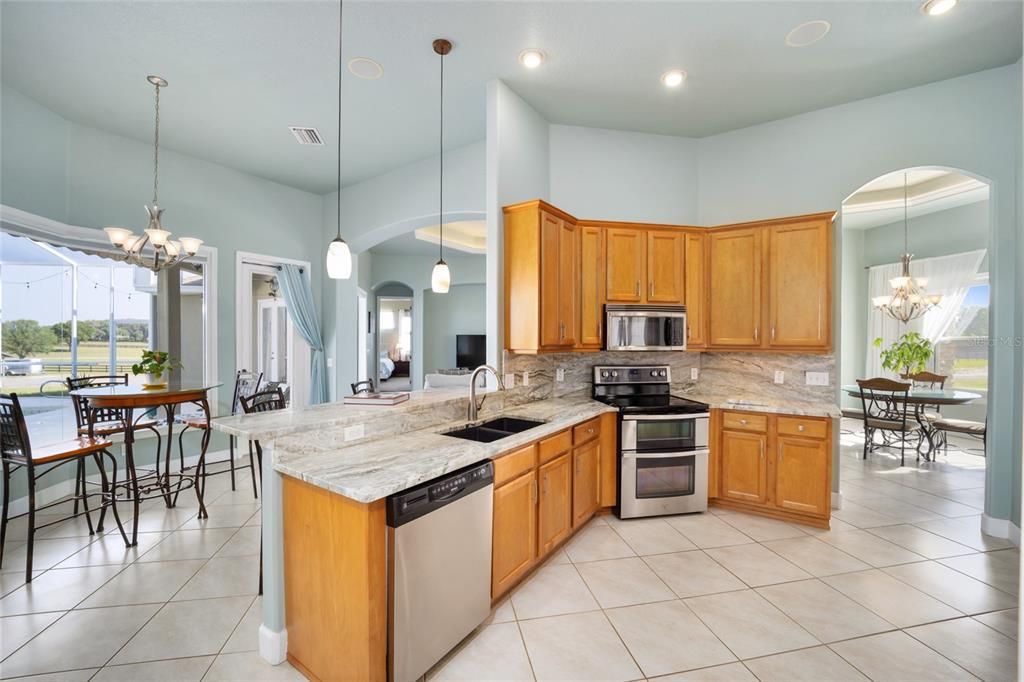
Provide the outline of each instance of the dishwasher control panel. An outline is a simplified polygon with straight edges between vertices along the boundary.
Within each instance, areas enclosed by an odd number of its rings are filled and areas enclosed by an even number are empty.
[[[488,460],[455,471],[391,496],[387,498],[387,522],[390,527],[395,528],[414,520],[493,483],[493,463]]]

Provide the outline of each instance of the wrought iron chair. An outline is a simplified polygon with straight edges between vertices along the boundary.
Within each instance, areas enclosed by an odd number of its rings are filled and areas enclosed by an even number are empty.
[[[353,395],[373,392],[374,388],[373,380],[364,380],[349,384]]]
[[[945,445],[945,433],[933,427],[933,422],[942,418],[940,404],[922,404],[917,407],[928,431],[926,435],[935,448]],[[910,374],[901,374],[902,379],[911,381],[914,386],[931,389],[944,390],[948,376],[926,371]],[[935,442],[936,437],[941,440]]]
[[[286,409],[286,401],[283,391],[278,387],[273,387],[240,399],[241,405],[245,415],[281,410]],[[262,538],[261,534],[260,549],[260,560],[258,593],[263,595]],[[262,448],[258,440],[254,441],[258,463],[262,472]]]
[[[248,464],[236,467],[235,460],[235,449],[237,442],[237,437],[232,435],[229,439],[229,469],[207,473],[204,467],[200,475],[204,477],[230,472],[231,490],[236,490],[236,481],[235,477],[236,469],[250,469],[254,498],[258,498],[257,477],[258,476],[254,462],[253,442],[248,442]],[[256,373],[243,369],[237,371],[234,386],[231,415],[238,414],[241,410],[241,398],[257,393],[263,376],[262,372]],[[179,459],[184,470],[184,449],[183,438],[188,429],[207,430],[207,420],[205,415],[180,416],[177,421],[185,426],[178,435]]]
[[[3,472],[3,496],[0,517],[0,566],[2,562],[8,522],[11,474],[21,468],[26,468],[28,487],[28,521],[26,555],[26,582],[31,582],[35,531],[85,514],[90,536],[103,529],[103,522],[107,507],[111,508],[119,530],[127,547],[129,542],[117,511],[114,491],[116,486],[116,460],[107,449],[112,443],[104,438],[85,435],[32,450],[23,411],[17,395],[0,395],[0,456]],[[94,529],[88,502],[89,495],[83,485],[80,490],[76,484],[75,509],[71,515],[39,526],[35,524],[35,513],[70,501],[66,499],[36,507],[36,482],[42,477],[63,465],[75,462],[80,466],[87,457],[92,457],[96,463],[101,477],[102,497],[99,520]],[[108,481],[102,455],[110,458],[112,476]],[[84,511],[78,513],[76,504],[81,500]],[[46,467],[38,472],[37,467]]]
[[[984,422],[956,419],[940,418],[930,423],[943,437],[944,450],[948,454],[948,433],[954,433],[982,439],[982,456],[987,456],[987,418]],[[976,453],[976,448],[966,449],[961,447],[961,450],[968,451],[972,454]]]
[[[905,449],[907,440],[913,436],[917,437],[915,448],[919,449],[923,435],[920,426],[914,418],[908,418],[908,404],[907,399],[911,385],[886,378],[858,379],[864,417],[864,442],[863,459],[875,448],[875,434],[881,432],[884,447],[894,447],[899,442],[901,467],[905,464]],[[920,460],[919,450],[916,459]]]

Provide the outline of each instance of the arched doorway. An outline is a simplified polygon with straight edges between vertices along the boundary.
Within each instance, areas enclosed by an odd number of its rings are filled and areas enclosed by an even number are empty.
[[[374,362],[370,364],[376,371],[375,380],[380,391],[407,391],[413,389],[414,329],[413,321],[414,311],[414,290],[402,282],[390,281],[377,285],[374,289],[375,332],[374,337]]]

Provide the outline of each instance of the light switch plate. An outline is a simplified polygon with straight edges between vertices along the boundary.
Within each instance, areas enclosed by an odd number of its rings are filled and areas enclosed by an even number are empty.
[[[812,372],[808,371],[806,374],[806,385],[819,386],[829,386],[829,372]]]
[[[555,378],[556,382],[560,382],[560,383],[565,381],[565,368],[557,368]]]
[[[784,371],[780,370],[776,370],[774,374],[774,383],[779,384],[784,384],[785,377],[784,375]]]
[[[334,364],[333,358],[329,357],[327,358],[326,359],[326,364],[327,368],[332,368]]]
[[[524,371],[522,375],[522,385],[525,386],[529,386],[530,384],[530,376],[528,371]]]
[[[507,389],[515,386],[515,373],[505,373],[503,381],[504,381],[504,385]]]
[[[362,438],[365,436],[365,428],[364,424],[358,424],[346,427],[345,428],[343,434],[344,440],[346,442]]]
[[[700,370],[696,367],[692,367],[690,371],[690,379],[696,382],[699,378],[699,374]]]

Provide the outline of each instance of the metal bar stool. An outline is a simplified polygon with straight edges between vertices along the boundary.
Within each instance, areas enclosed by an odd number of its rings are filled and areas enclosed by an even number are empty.
[[[28,525],[26,563],[26,582],[31,582],[35,530],[85,515],[91,536],[103,529],[103,522],[107,507],[111,508],[119,530],[127,547],[129,542],[118,514],[115,499],[116,477],[116,459],[107,449],[111,444],[110,440],[86,435],[32,450],[24,414],[17,395],[13,394],[0,396],[0,456],[3,472],[3,485],[2,514],[0,518],[0,566],[2,562],[8,521],[11,474],[21,468],[26,468],[28,481]],[[36,507],[36,481],[64,464],[76,463],[80,471],[84,471],[84,460],[90,456],[95,460],[101,477],[102,499],[99,520],[94,529],[88,503],[89,495],[85,489],[83,476],[81,491],[76,484],[75,508],[72,515],[35,527],[36,512],[65,503],[67,499]],[[108,481],[102,455],[109,457],[111,465],[111,476]],[[81,500],[84,511],[78,513],[77,504]],[[36,469],[41,465],[47,467],[40,471]]]

